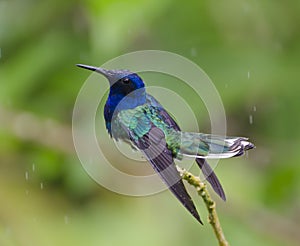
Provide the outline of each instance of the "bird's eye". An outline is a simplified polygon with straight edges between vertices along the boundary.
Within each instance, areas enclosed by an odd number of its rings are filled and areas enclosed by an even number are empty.
[[[130,80],[127,78],[123,78],[122,81],[124,84],[129,84]]]

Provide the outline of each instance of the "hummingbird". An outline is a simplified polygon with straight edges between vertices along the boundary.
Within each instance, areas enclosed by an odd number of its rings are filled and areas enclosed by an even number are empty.
[[[104,107],[104,116],[106,129],[112,138],[126,142],[136,149],[140,150],[146,159],[175,196],[199,223],[203,224],[192,200],[185,187],[175,164],[174,159],[182,160],[185,156],[194,158],[199,167],[215,192],[219,195],[222,200],[226,201],[225,193],[219,180],[207,161],[207,159],[214,159],[228,158],[242,155],[248,150],[254,148],[253,144],[243,137],[225,137],[201,133],[187,132],[182,131],[176,122],[163,106],[152,96],[146,92],[146,87],[141,77],[137,74],[128,70],[109,70],[99,67],[77,64],[78,67],[96,72],[106,77],[110,85],[109,94]]]

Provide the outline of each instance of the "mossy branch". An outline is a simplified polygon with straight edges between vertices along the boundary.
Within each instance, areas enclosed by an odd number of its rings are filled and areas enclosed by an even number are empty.
[[[216,236],[220,246],[229,246],[229,244],[226,239],[223,232],[217,213],[216,208],[216,204],[212,199],[206,187],[205,183],[201,182],[200,178],[195,176],[191,173],[177,166],[177,168],[179,172],[182,177],[182,179],[186,180],[189,184],[195,187],[199,196],[201,196],[207,208],[208,212],[208,220],[212,227]]]

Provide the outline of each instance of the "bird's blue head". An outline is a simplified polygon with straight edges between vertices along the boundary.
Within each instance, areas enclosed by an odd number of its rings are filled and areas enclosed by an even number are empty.
[[[103,75],[107,78],[110,84],[110,89],[109,96],[107,100],[106,105],[111,111],[127,109],[131,109],[146,103],[146,97],[145,86],[142,79],[135,73],[131,72],[128,70],[109,70],[102,68],[95,67],[86,65],[78,64],[79,67],[94,71]]]

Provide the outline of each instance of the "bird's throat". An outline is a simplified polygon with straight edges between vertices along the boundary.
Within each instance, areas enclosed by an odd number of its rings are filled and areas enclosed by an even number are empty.
[[[129,94],[125,95],[123,95],[119,93],[110,93],[106,103],[109,108],[113,111],[117,110],[117,111],[129,109],[132,109],[146,103],[146,95],[145,90],[144,88],[133,91]]]

